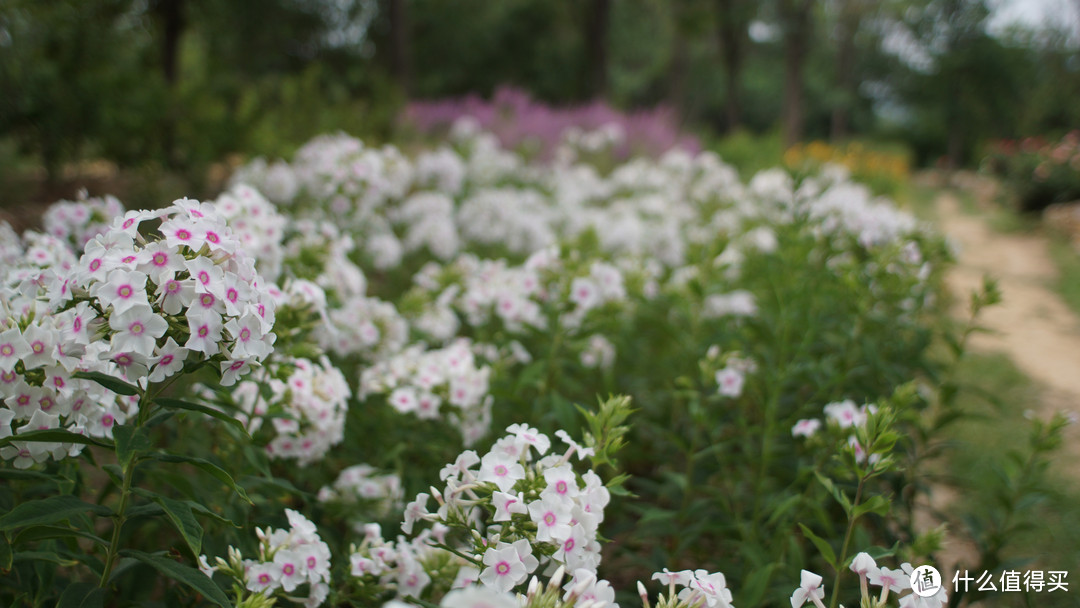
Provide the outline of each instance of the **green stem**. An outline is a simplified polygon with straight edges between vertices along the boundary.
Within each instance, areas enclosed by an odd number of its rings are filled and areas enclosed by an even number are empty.
[[[132,455],[131,460],[124,466],[120,503],[115,520],[106,556],[106,560],[98,587],[104,588],[108,583],[120,546],[120,536],[123,526],[126,521],[126,511],[130,503],[132,482],[135,475],[135,470],[139,459],[137,455]],[[143,391],[139,400],[138,411],[135,422],[136,429],[140,428],[148,418],[154,399],[166,386],[171,385],[171,381],[165,385],[158,387],[153,396],[148,395],[148,391]]]
[[[137,459],[133,457],[124,469],[123,482],[121,493],[121,500],[114,525],[107,553],[107,557],[100,582],[99,587],[104,588],[108,582],[119,548],[120,535],[122,527],[126,520],[126,510],[128,506],[131,493],[131,484],[134,476]]]
[[[837,608],[839,595],[839,586],[843,570],[843,564],[846,558],[848,548],[853,531],[856,519],[853,515],[860,502],[861,496],[865,482],[869,476],[862,476],[859,481],[855,497],[849,515],[849,520],[847,528],[840,552],[837,557],[836,568],[835,566],[836,574],[833,585],[833,589],[830,601],[830,608]]]

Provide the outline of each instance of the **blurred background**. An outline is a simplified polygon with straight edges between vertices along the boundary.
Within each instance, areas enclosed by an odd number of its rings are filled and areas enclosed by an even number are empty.
[[[1060,139],[1080,122],[1080,1],[1068,0],[54,0],[4,0],[0,8],[0,200],[6,208],[72,196],[78,188],[118,194],[130,207],[159,203],[181,195],[213,196],[233,166],[257,156],[288,158],[297,147],[318,133],[342,130],[373,142],[406,141],[469,107],[495,115],[513,112],[512,128],[543,132],[552,107],[574,107],[581,114],[622,116],[654,131],[673,128],[746,170],[808,157],[857,159],[883,171],[906,172],[910,166],[975,167],[1000,151]]]

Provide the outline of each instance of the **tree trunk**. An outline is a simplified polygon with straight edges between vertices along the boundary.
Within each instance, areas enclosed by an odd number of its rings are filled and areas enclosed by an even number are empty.
[[[781,3],[784,34],[784,45],[785,67],[783,97],[782,133],[785,145],[790,146],[800,141],[802,137],[804,120],[803,93],[805,56],[809,50],[809,43],[813,0],[785,0]]]
[[[608,36],[611,8],[611,0],[592,0],[588,8],[588,13],[585,23],[586,81],[583,89],[586,98],[592,98],[603,97],[607,91],[607,56]]]
[[[855,38],[860,23],[860,7],[854,5],[860,0],[845,0],[842,5],[840,17],[837,26],[838,44],[835,67],[835,82],[839,95],[832,111],[830,138],[834,143],[845,139],[849,136],[849,122],[851,107],[857,94],[854,70]]]
[[[174,90],[179,74],[179,45],[185,25],[184,8],[184,0],[158,0],[153,8],[161,22],[162,33],[161,40],[161,67],[163,77],[170,92]],[[161,132],[161,143],[162,153],[167,165],[175,167],[180,163],[176,153],[175,136],[176,112],[174,105],[170,105],[167,109]]]
[[[390,37],[390,51],[391,73],[402,90],[407,96],[411,91],[411,43],[407,9],[407,0],[390,0],[389,7]]]
[[[717,0],[718,29],[721,57],[725,72],[725,101],[724,105],[725,127],[729,133],[741,127],[741,78],[747,23],[741,10],[735,6],[740,0]]]

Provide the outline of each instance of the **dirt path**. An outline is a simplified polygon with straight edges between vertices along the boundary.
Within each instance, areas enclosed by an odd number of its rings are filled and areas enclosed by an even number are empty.
[[[972,337],[972,347],[979,350],[994,350],[1006,353],[1023,372],[1045,387],[1042,404],[1031,404],[1045,419],[1055,410],[1072,410],[1080,412],[1080,320],[1050,286],[1057,277],[1056,267],[1048,252],[1045,238],[1037,235],[1003,234],[992,231],[984,217],[966,214],[955,196],[947,193],[938,197],[937,206],[940,228],[956,242],[960,249],[958,263],[947,277],[948,286],[957,297],[957,307],[967,307],[969,293],[980,288],[983,276],[988,274],[998,280],[1003,298],[1000,304],[985,310],[979,321],[993,333],[980,333]],[[1080,437],[1075,425],[1067,434]]]

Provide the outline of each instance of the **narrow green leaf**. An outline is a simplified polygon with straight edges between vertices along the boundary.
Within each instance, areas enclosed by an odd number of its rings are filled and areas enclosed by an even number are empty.
[[[232,425],[242,432],[246,437],[251,438],[241,421],[228,413],[209,406],[176,399],[166,398],[155,399],[155,403],[168,409],[179,409],[197,412],[210,416]]]
[[[857,519],[867,513],[874,513],[883,516],[888,514],[890,505],[890,501],[881,495],[874,495],[865,502],[855,507],[852,513],[852,519]]]
[[[195,519],[191,507],[187,503],[160,495],[150,491],[140,490],[138,494],[150,499],[162,507],[166,516],[178,530],[192,552],[196,559],[201,553],[201,543],[203,535],[203,529]]]
[[[147,451],[152,447],[150,440],[140,429],[130,425],[121,425],[114,428],[113,433],[118,460],[121,467],[125,467],[130,463],[132,459],[138,457],[140,453]]]
[[[55,442],[72,443],[112,448],[112,444],[105,440],[90,437],[61,429],[49,429],[45,430],[36,430],[0,438],[0,448],[15,442]]]
[[[21,503],[0,518],[0,531],[6,531],[17,527],[55,523],[85,512],[90,511],[98,515],[112,515],[112,510],[104,506],[88,503],[70,495],[62,495]]]
[[[13,545],[18,546],[35,541],[60,538],[72,538],[76,537],[90,540],[104,547],[108,547],[108,542],[98,536],[80,529],[61,526],[41,525],[24,528],[12,540]]]
[[[209,461],[201,458],[163,452],[152,454],[152,457],[162,462],[179,463],[185,463],[190,464],[210,474],[224,483],[232,489],[242,498],[250,504],[254,504],[250,499],[244,489],[237,484],[228,472]]]
[[[102,608],[104,604],[104,598],[105,590],[90,583],[80,582],[69,585],[60,597],[55,608]]]
[[[125,556],[131,557],[152,567],[162,574],[189,587],[202,595],[208,600],[223,608],[232,608],[231,602],[219,586],[209,577],[199,570],[170,559],[162,555],[150,554],[133,550],[124,550],[120,553]]]
[[[203,505],[193,501],[183,501],[196,513],[208,517],[220,523],[238,528],[242,527],[240,525],[232,520],[217,513]]]
[[[814,534],[808,527],[801,523],[798,524],[806,537],[814,544],[830,566],[832,566],[834,570],[838,568],[836,564],[836,556],[834,551],[828,542]]]
[[[6,535],[0,534],[0,572],[5,572],[10,571],[13,563],[13,553],[12,548],[7,539]]]
[[[79,560],[65,557],[51,551],[21,551],[14,554],[14,562],[35,562],[42,561],[55,563],[62,566],[71,567],[80,564]]]
[[[73,374],[73,377],[85,379],[93,381],[110,390],[118,394],[126,396],[133,396],[139,394],[139,389],[135,386],[109,375],[100,372],[84,371],[78,371]]]

